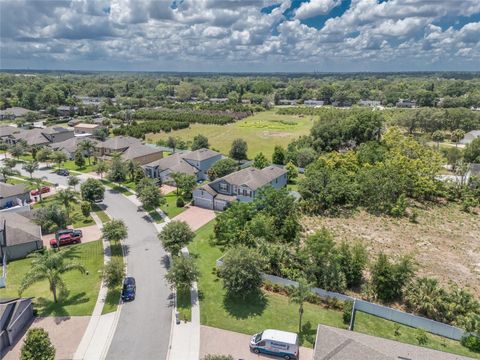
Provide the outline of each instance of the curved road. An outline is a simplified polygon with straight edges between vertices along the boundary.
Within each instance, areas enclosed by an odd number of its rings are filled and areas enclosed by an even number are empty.
[[[127,271],[128,276],[135,276],[137,289],[135,301],[123,304],[117,326],[106,358],[118,360],[127,359],[147,360],[154,359],[166,359],[171,329],[173,298],[165,279],[167,256],[157,237],[157,231],[145,213],[138,210],[137,206],[121,194],[112,190],[106,190],[103,205],[110,216],[116,219],[122,219],[128,227],[128,238],[124,241],[128,266]],[[67,178],[52,173],[48,170],[39,170],[34,173],[34,177],[40,177],[45,176],[50,182],[67,186]],[[79,179],[86,180],[86,175],[79,175]],[[27,175],[21,168],[17,166],[18,170]]]

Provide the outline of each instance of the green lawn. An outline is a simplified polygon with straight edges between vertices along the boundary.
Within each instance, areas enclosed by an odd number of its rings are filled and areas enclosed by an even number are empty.
[[[154,209],[146,209],[146,210],[151,218],[157,223],[162,223],[164,221],[161,215]]]
[[[64,248],[68,253],[68,259],[79,263],[85,267],[89,274],[82,274],[77,271],[67,272],[61,276],[64,281],[68,290],[68,294],[56,304],[53,301],[53,296],[49,289],[47,281],[38,282],[27,289],[21,296],[34,297],[34,305],[38,312],[38,316],[82,316],[91,314],[96,302],[101,280],[101,274],[103,266],[103,250],[101,241],[95,241],[89,243],[69,246]],[[10,262],[7,268],[8,273],[7,282],[7,287],[0,290],[0,297],[18,297],[18,288],[25,274],[29,269],[32,260],[27,258]]]
[[[273,293],[264,293],[264,298],[252,298],[244,300],[225,300],[224,293],[221,282],[215,274],[215,261],[223,254],[220,249],[211,245],[209,240],[213,232],[214,221],[212,221],[196,232],[196,236],[193,242],[189,247],[190,253],[196,258],[200,273],[199,283],[201,324],[248,334],[252,334],[267,328],[274,328],[282,330],[298,332],[298,307],[290,303],[286,296]],[[346,329],[342,321],[342,312],[318,305],[304,304],[304,324],[300,338],[303,346],[312,347],[315,339],[316,328],[318,324],[322,324]],[[415,329],[400,325],[400,335],[395,338],[394,331],[395,323],[390,321],[362,313],[357,313],[355,330],[375,336],[384,337],[411,344],[418,345],[415,335]],[[428,334],[429,342],[425,347],[480,358],[479,354],[472,353],[462,346],[459,342]]]
[[[10,184],[25,184],[30,191],[36,189],[37,189],[37,185],[28,177],[20,175],[14,175],[15,179],[11,177],[9,177],[7,182]],[[45,181],[42,181],[42,186],[53,186],[53,184],[49,182]]]
[[[121,285],[114,288],[109,288],[107,294],[104,306],[102,310],[102,314],[110,313],[117,310],[117,307],[119,303],[121,291]],[[110,241],[111,257],[112,259],[117,258],[123,258],[123,254],[120,241]]]
[[[411,344],[418,345],[415,335],[415,329],[404,325],[397,324],[391,321],[376,317],[372,315],[360,312],[357,311],[355,323],[355,331],[402,342]],[[425,347],[431,348],[436,350],[448,352],[480,359],[480,354],[470,351],[464,347],[457,341],[452,340],[428,333],[426,334],[429,340]],[[395,325],[399,325],[399,334],[395,336]]]
[[[189,128],[173,131],[168,133],[148,134],[145,139],[150,142],[155,142],[160,139],[165,140],[170,136],[175,136],[187,141],[191,141],[195,135],[201,134],[207,136],[210,144],[212,148],[217,149],[223,154],[227,155],[230,149],[232,141],[237,138],[242,138],[246,140],[248,144],[248,154],[249,158],[253,158],[257,153],[262,152],[270,159],[275,145],[281,145],[285,147],[294,139],[302,135],[308,134],[312,125],[314,117],[310,116],[280,115],[274,110],[262,112],[257,113],[240,121],[231,124],[223,125],[199,124],[192,124]]]
[[[85,166],[81,167],[78,167],[73,160],[69,160],[63,163],[61,167],[70,170],[84,173],[95,172],[93,163],[89,165],[88,166],[88,161],[89,160],[85,159]]]
[[[81,199],[77,199],[77,202],[71,203],[70,207],[69,222],[68,224],[73,226],[75,228],[79,228],[95,224],[94,220],[90,216],[86,217],[82,214],[80,206]],[[54,204],[63,207],[57,199],[56,195],[43,198],[42,202],[35,203],[32,208],[39,208],[48,206]]]
[[[110,221],[110,219],[109,217],[98,205],[94,204],[92,208],[92,211],[99,217],[103,224],[104,223]]]
[[[177,307],[179,314],[179,319],[182,321],[191,321],[191,301],[190,292],[189,290],[183,291],[183,290],[177,292]]]
[[[122,185],[112,182],[107,179],[101,179],[100,181],[105,185],[112,188],[112,189],[121,193],[125,195],[132,195],[132,192],[127,188]]]
[[[176,204],[177,199],[176,192],[172,192],[164,196],[166,203],[161,206],[162,211],[169,217],[172,218],[178,215],[186,210],[186,207],[177,207]]]

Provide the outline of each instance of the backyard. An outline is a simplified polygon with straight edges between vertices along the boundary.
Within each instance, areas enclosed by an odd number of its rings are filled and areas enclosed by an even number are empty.
[[[249,158],[253,158],[257,153],[262,152],[270,159],[276,144],[286,147],[293,139],[309,133],[314,117],[308,116],[303,117],[292,115],[282,115],[276,114],[275,110],[256,113],[240,121],[226,125],[218,125],[192,124],[189,128],[173,131],[168,133],[148,134],[146,140],[153,143],[159,140],[165,140],[170,136],[178,137],[186,141],[191,141],[195,135],[201,134],[207,136],[210,144],[211,148],[219,150],[223,154],[227,155],[230,149],[232,141],[237,138],[242,138],[248,142],[248,154]]]
[[[61,251],[67,251],[67,261],[74,261],[84,266],[88,272],[85,275],[77,271],[71,271],[63,274],[62,278],[68,290],[67,294],[60,298],[58,303],[53,303],[53,297],[46,280],[34,284],[25,291],[21,296],[30,297],[34,297],[34,306],[37,311],[37,315],[42,317],[47,316],[83,316],[91,314],[96,302],[101,280],[101,276],[103,264],[103,249],[101,241],[95,241],[84,244],[74,245],[65,248]],[[13,298],[19,296],[18,291],[19,286],[24,276],[29,269],[31,264],[31,259],[27,258],[10,262],[7,267],[8,275],[6,288],[0,289],[0,298]]]
[[[197,231],[195,239],[189,246],[191,254],[196,258],[200,273],[198,284],[199,288],[201,323],[205,325],[248,334],[252,334],[267,328],[274,328],[289,331],[298,332],[298,306],[290,302],[286,296],[264,291],[263,296],[241,300],[231,300],[225,299],[222,284],[215,274],[215,262],[222,254],[222,250],[210,244],[210,238],[213,233],[214,220]],[[312,347],[315,339],[316,329],[318,323],[343,328],[347,327],[342,321],[342,312],[322,306],[306,303],[304,307],[304,316],[302,332],[300,336],[303,346]],[[405,326],[400,326],[400,335],[394,336],[395,323],[365,314],[359,313],[357,317],[355,330],[376,336],[391,338],[399,341],[418,345],[415,335],[415,329]],[[428,341],[426,347],[465,355],[480,358],[480,356],[467,350],[459,342],[446,339],[427,333]]]

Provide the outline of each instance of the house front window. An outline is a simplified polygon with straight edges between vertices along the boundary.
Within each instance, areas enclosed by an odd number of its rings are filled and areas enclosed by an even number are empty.
[[[223,191],[227,192],[228,190],[228,184],[224,183],[220,183],[220,185],[219,186],[221,191]]]

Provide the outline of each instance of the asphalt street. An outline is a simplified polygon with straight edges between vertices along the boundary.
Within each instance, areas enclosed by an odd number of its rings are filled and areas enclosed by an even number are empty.
[[[138,207],[121,194],[111,190],[106,190],[103,204],[106,212],[115,219],[122,219],[128,227],[128,237],[125,241],[126,253],[128,267],[126,275],[136,277],[136,299],[123,305],[113,339],[107,355],[107,359],[136,359],[140,360],[159,359],[166,359],[168,349],[171,326],[171,319],[173,302],[170,289],[165,280],[167,256],[157,237],[156,229],[144,212],[139,211]],[[34,177],[46,177],[48,181],[61,185],[67,185],[67,178],[53,173],[49,169],[35,171]],[[18,165],[17,167],[24,175],[28,175]]]

